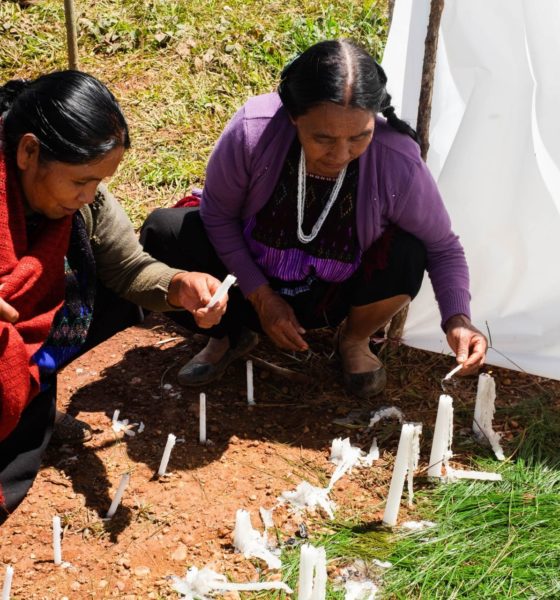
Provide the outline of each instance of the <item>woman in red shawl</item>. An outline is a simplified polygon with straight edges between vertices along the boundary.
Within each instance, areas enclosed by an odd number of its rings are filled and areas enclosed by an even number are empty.
[[[210,327],[218,323],[225,309],[225,300],[209,310],[206,306],[220,282],[209,275],[173,269],[144,252],[123,209],[101,182],[113,175],[130,143],[127,124],[116,100],[105,86],[89,75],[75,71],[61,71],[30,81],[12,81],[0,88],[0,524],[22,500],[36,476],[43,452],[50,439],[56,415],[56,372],[90,348],[139,319],[138,305],[154,310],[187,309],[201,326]]]

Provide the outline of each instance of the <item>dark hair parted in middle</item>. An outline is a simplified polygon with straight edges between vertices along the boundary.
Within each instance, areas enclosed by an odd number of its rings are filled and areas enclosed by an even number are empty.
[[[313,45],[286,66],[282,72],[278,92],[284,106],[293,119],[304,114],[313,107],[326,102],[362,109],[374,113],[382,113],[393,128],[408,135],[418,142],[417,134],[408,124],[397,117],[391,103],[391,97],[386,89],[387,78],[382,68],[369,53],[351,40],[328,40]]]
[[[0,87],[0,114],[3,118],[3,135],[8,156],[15,156],[20,139],[27,133],[34,134],[40,145],[40,159],[44,161],[57,161],[74,164],[82,164],[100,158],[116,147],[130,148],[130,141],[127,123],[115,98],[105,85],[92,76],[79,71],[67,70],[44,75],[32,81],[13,80]]]

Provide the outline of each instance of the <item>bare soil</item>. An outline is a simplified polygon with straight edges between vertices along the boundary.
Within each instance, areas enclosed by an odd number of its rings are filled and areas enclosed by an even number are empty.
[[[328,461],[332,438],[350,436],[353,443],[368,448],[373,434],[362,429],[343,427],[333,422],[356,410],[357,420],[367,425],[369,412],[385,404],[402,407],[408,420],[424,422],[423,458],[426,462],[442,377],[453,365],[452,358],[395,345],[384,348],[382,355],[388,369],[389,383],[385,395],[367,404],[348,396],[340,384],[341,372],[332,350],[332,331],[317,331],[311,339],[312,353],[297,357],[281,353],[264,340],[253,354],[263,360],[306,374],[311,380],[303,385],[255,367],[255,408],[247,407],[244,362],[233,364],[221,380],[202,390],[180,388],[175,379],[178,368],[203,346],[204,341],[183,331],[162,316],[152,315],[144,324],[121,333],[69,365],[59,376],[59,406],[89,423],[95,429],[94,439],[80,447],[52,446],[29,496],[0,530],[0,562],[15,566],[12,596],[21,599],[174,598],[168,575],[184,575],[188,566],[212,564],[213,568],[237,581],[257,580],[266,565],[244,559],[231,546],[236,509],[251,510],[253,526],[262,530],[258,507],[271,508],[282,491],[294,489],[303,478],[315,485],[325,485],[334,468]],[[372,523],[380,521],[401,426],[385,421],[376,430],[382,457],[372,468],[355,470],[336,485],[332,496],[337,505],[337,519]],[[498,405],[511,406],[545,389],[558,395],[560,384],[507,370],[491,368],[498,385]],[[477,380],[473,378],[456,379],[451,392],[456,399],[456,452],[459,461],[466,460],[473,447],[469,429]],[[274,514],[282,542],[295,535],[304,520],[312,532],[319,522],[311,515],[296,516],[283,507]],[[63,560],[71,564],[64,569],[53,565],[51,522],[54,514],[61,515],[64,527]],[[145,432],[131,437],[111,430],[113,410],[120,409],[120,418],[145,424]],[[209,445],[198,443],[198,400],[200,390],[207,394]],[[131,472],[131,480],[114,519],[102,521],[124,472]],[[166,477],[155,476],[169,432],[181,439],[173,450]],[[503,419],[495,425],[508,440],[515,436],[520,424]]]

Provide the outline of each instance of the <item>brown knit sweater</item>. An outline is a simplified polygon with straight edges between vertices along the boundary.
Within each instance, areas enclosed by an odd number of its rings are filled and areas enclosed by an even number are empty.
[[[105,185],[100,184],[95,201],[81,209],[90,237],[95,258],[98,278],[104,285],[122,297],[145,308],[156,311],[164,311],[175,310],[167,302],[167,294],[170,282],[174,275],[181,272],[158,261],[143,251],[129,218],[122,207]]]

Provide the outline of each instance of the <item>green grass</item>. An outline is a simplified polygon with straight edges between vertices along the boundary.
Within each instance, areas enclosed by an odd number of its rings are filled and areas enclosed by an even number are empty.
[[[489,459],[474,461],[474,468],[501,471],[504,481],[499,483],[464,482],[441,486],[422,493],[424,502],[421,516],[436,521],[437,526],[430,530],[409,535],[398,540],[389,559],[395,566],[386,573],[384,592],[386,598],[468,599],[545,598],[560,598],[560,454],[556,440],[560,432],[560,415],[549,403],[549,399],[536,398],[525,403],[515,411],[516,418],[523,422],[524,415],[530,419],[524,432],[511,446],[515,448],[513,461],[499,466]]]
[[[98,0],[94,2],[75,0],[78,20],[80,67],[107,83],[121,103],[130,125],[133,144],[111,185],[137,227],[153,207],[169,205],[203,182],[205,167],[212,148],[228,120],[249,96],[275,90],[281,68],[298,53],[313,43],[325,38],[350,37],[360,41],[376,56],[381,56],[386,34],[385,1],[359,0],[314,1],[308,0],[232,0],[228,2],[188,0]],[[0,82],[15,77],[33,77],[41,73],[67,67],[63,4],[58,0],[42,0],[29,8],[21,9],[16,2],[0,2]]]
[[[416,517],[436,521],[435,528],[413,533],[391,533],[375,524],[353,523],[314,523],[310,528],[312,544],[325,547],[330,568],[342,567],[359,558],[368,564],[367,575],[382,587],[377,597],[387,600],[440,599],[496,600],[509,599],[560,599],[560,446],[556,441],[560,435],[560,415],[550,396],[536,396],[500,412],[526,426],[509,445],[512,460],[501,464],[490,458],[473,458],[471,467],[478,470],[499,471],[505,480],[498,483],[472,482],[465,481],[426,487],[415,495]],[[283,553],[283,580],[297,590],[299,550],[298,546],[286,548]],[[327,592],[327,600],[344,598],[343,592],[335,589],[330,581]],[[392,562],[393,567],[382,571],[371,563],[373,559]],[[285,599],[285,593],[251,595],[259,599],[272,598]]]

